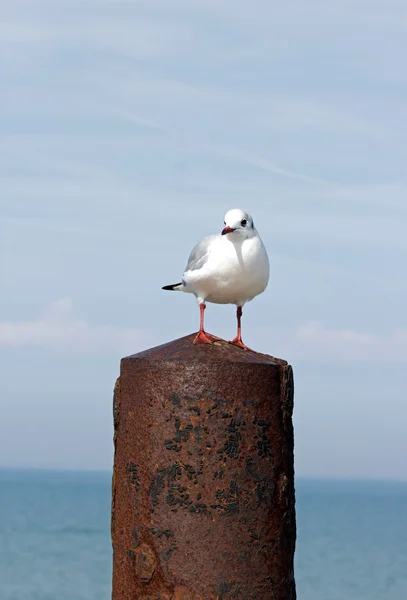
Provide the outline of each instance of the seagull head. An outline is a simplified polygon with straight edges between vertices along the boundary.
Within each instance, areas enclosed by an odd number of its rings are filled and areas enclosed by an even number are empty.
[[[221,233],[223,235],[234,234],[232,235],[247,238],[252,237],[256,232],[251,215],[244,210],[240,209],[232,209],[227,212],[224,218],[224,224],[225,226]]]

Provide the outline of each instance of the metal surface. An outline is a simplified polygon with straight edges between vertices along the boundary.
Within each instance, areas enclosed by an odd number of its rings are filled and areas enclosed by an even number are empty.
[[[120,378],[116,383],[114,397],[115,449],[112,507],[113,575],[113,600],[292,600],[296,598],[293,565],[296,534],[294,486],[292,413],[293,407],[293,384],[292,369],[285,361],[237,348],[222,341],[211,345],[193,345],[194,334],[122,360]]]

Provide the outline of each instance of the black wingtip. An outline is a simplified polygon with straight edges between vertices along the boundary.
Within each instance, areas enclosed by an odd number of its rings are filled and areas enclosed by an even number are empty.
[[[182,282],[178,282],[180,283],[164,286],[162,288],[163,290],[174,291],[175,289],[176,288],[182,285]]]

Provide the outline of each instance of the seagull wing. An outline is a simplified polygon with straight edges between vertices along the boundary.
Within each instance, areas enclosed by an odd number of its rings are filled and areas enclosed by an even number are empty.
[[[212,235],[204,238],[193,248],[189,257],[185,270],[185,272],[190,271],[195,271],[200,269],[204,266],[208,259],[210,251],[210,247],[212,243],[217,236]]]

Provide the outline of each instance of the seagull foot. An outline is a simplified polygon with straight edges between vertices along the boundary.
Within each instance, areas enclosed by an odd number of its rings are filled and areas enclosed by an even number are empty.
[[[220,341],[222,341],[222,338],[220,338],[211,334],[205,332],[206,336],[213,342]]]
[[[218,339],[202,330],[203,331],[199,331],[195,338],[193,342],[195,344],[200,344],[204,343],[205,344],[211,344]]]
[[[246,350],[253,351],[253,350],[244,344],[241,339],[237,338],[235,338],[235,339],[229,342],[229,343],[238,347],[244,350]]]

